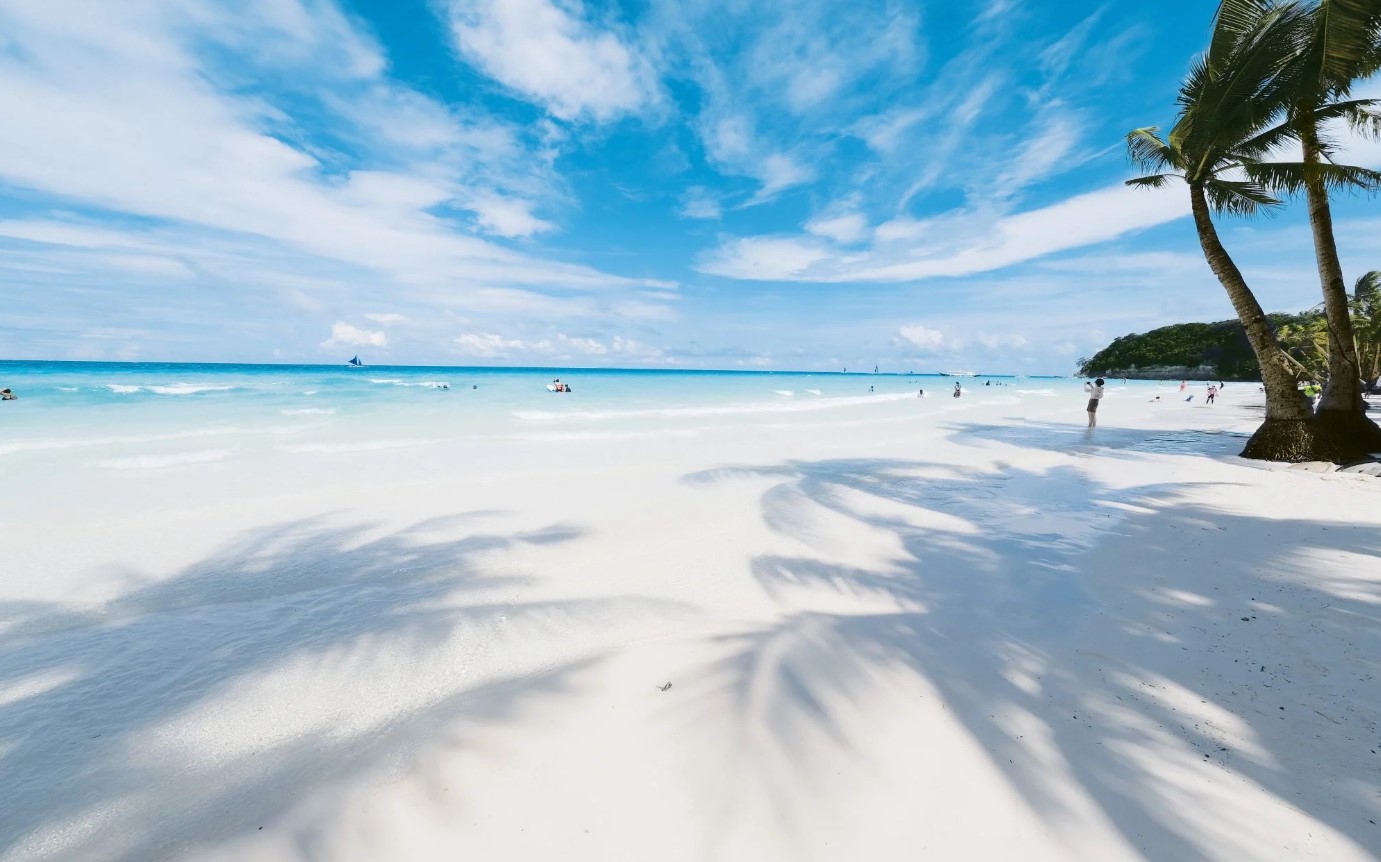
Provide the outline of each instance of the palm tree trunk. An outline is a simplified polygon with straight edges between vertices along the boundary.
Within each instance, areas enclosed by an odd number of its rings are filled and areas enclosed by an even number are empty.
[[[1366,403],[1362,396],[1361,370],[1351,316],[1351,307],[1334,236],[1328,192],[1322,177],[1310,167],[1322,163],[1318,139],[1309,123],[1305,123],[1302,144],[1305,166],[1305,184],[1317,264],[1323,296],[1328,335],[1328,379],[1319,405],[1318,420],[1355,439],[1362,448],[1381,450],[1381,429],[1365,417]]]
[[[1336,435],[1315,427],[1308,402],[1298,388],[1296,380],[1263,310],[1217,235],[1203,187],[1191,183],[1190,192],[1192,214],[1206,260],[1229,296],[1258,361],[1266,396],[1266,418],[1242,451],[1243,457],[1264,460],[1299,462],[1317,460],[1352,460],[1358,453],[1341,445]]]
[[[1259,303],[1217,235],[1203,187],[1190,185],[1191,206],[1200,242],[1208,264],[1226,291],[1241,322],[1260,366],[1263,384],[1267,392],[1267,420],[1302,421],[1312,416],[1307,403],[1299,391],[1295,377],[1288,368],[1281,348]]]

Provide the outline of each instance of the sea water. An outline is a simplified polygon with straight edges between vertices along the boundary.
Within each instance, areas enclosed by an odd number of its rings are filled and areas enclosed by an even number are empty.
[[[984,406],[1015,416],[1062,406],[1079,415],[1083,407],[1082,382],[1069,378],[994,376],[959,379],[940,375],[522,368],[115,363],[0,361],[0,386],[13,388],[20,400],[0,404],[0,452],[8,469],[77,464],[104,470],[143,470],[252,457],[255,453],[332,454],[487,440],[570,440],[660,434],[694,434],[708,427],[837,423],[942,416],[955,410]],[[1177,384],[1110,383],[1110,391],[1160,391],[1171,397]],[[571,386],[571,393],[553,393],[545,387],[556,378]],[[950,398],[956,380],[965,388],[964,399]]]

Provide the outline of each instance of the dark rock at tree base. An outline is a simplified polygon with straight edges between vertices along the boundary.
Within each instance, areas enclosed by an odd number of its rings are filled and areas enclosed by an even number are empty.
[[[1367,459],[1369,451],[1366,445],[1328,425],[1313,419],[1305,420],[1266,419],[1251,437],[1240,455],[1247,459],[1294,463],[1325,461],[1340,464]]]
[[[1314,423],[1320,427],[1327,428],[1346,442],[1348,446],[1361,453],[1363,458],[1367,453],[1381,452],[1381,428],[1365,414],[1347,411],[1321,410],[1315,415]]]

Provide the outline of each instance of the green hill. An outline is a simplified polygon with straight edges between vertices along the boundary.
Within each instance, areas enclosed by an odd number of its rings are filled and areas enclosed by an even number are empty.
[[[1240,322],[1231,320],[1212,323],[1191,323],[1171,325],[1140,334],[1131,334],[1117,338],[1108,346],[1090,358],[1080,360],[1080,375],[1088,377],[1092,376],[1162,379],[1254,380],[1259,378],[1259,368]],[[1274,327],[1297,320],[1295,315],[1273,314],[1268,317]]]

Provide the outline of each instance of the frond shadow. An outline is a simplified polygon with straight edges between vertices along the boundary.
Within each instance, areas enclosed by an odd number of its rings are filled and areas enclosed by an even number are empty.
[[[0,632],[0,721],[0,856],[13,859],[68,858],[143,861],[165,857],[190,835],[214,845],[278,820],[304,792],[394,765],[424,732],[463,715],[482,722],[502,719],[528,698],[563,695],[585,660],[562,661],[532,676],[468,682],[463,658],[496,642],[555,627],[599,626],[613,614],[646,613],[666,604],[632,597],[556,602],[523,600],[526,576],[491,574],[487,556],[523,546],[564,544],[583,535],[581,529],[561,524],[526,533],[471,532],[460,538],[438,538],[438,530],[463,528],[472,519],[457,515],[382,534],[380,526],[317,517],[250,530],[168,578],[146,579],[95,610],[56,603],[14,603],[0,610],[6,625]],[[353,668],[373,668],[380,658],[404,675],[411,666],[438,680],[436,693],[401,676],[384,691],[353,681]],[[248,724],[219,713],[227,703],[254,705]],[[213,741],[211,750],[190,750],[182,733]],[[323,719],[321,703],[336,704],[337,719]],[[320,838],[302,834],[304,849]]]
[[[711,669],[723,703],[753,737],[740,756],[805,764],[825,746],[847,759],[858,724],[846,720],[898,671],[929,683],[1033,808],[1055,821],[1069,814],[1058,784],[1071,778],[1129,843],[1158,858],[1206,858],[1246,846],[1245,822],[1232,816],[1207,826],[1193,809],[1193,793],[1168,784],[1158,762],[1187,770],[1224,769],[1372,851],[1381,850],[1377,803],[1366,791],[1381,708],[1375,680],[1381,648],[1381,590],[1318,578],[1320,552],[1381,557],[1381,537],[1371,528],[1323,517],[1279,523],[1190,502],[1182,485],[1155,485],[1115,491],[1072,469],[974,471],[921,461],[852,459],[721,468],[684,477],[692,485],[754,479],[769,484],[759,500],[765,523],[813,547],[815,538],[801,533],[826,515],[888,533],[903,550],[881,565],[842,564],[829,553],[758,556],[751,561],[753,575],[786,607],[810,607],[732,638],[732,655]],[[1022,430],[967,428],[981,439],[1069,452],[1067,441],[1042,428]],[[1202,443],[1129,434],[1099,439],[1125,456]],[[1126,553],[1164,561],[1162,580],[1152,585],[1118,577]],[[1213,591],[1193,578],[1190,555],[1211,559],[1221,572],[1214,583],[1235,584],[1249,596]],[[765,788],[785,817],[808,776],[795,775]],[[1359,760],[1330,763],[1327,744],[1300,740],[1348,739]],[[1055,752],[1053,759],[1014,730],[1036,719]],[[1219,744],[1228,730],[1253,742],[1238,752]],[[1265,541],[1215,547],[1222,536],[1271,536]],[[1221,456],[1239,445],[1224,435]]]

